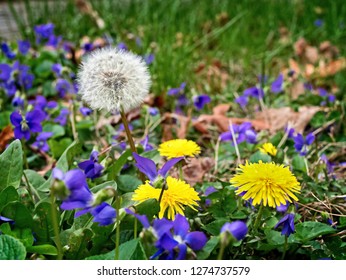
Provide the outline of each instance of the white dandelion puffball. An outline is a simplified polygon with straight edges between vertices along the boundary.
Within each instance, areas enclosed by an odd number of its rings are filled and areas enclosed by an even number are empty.
[[[114,112],[119,111],[121,107],[127,112],[141,105],[148,94],[151,83],[148,67],[142,58],[130,52],[113,48],[105,48],[94,51],[83,59],[78,74],[79,93],[83,101],[90,105],[91,108],[100,110],[104,109],[110,112]]]

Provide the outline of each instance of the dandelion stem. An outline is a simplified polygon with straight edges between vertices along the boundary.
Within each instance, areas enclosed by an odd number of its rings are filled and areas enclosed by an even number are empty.
[[[183,172],[182,165],[182,161],[180,161],[178,165],[179,173],[179,177],[182,181],[183,179]]]
[[[256,232],[259,226],[263,212],[264,207],[263,204],[261,204],[259,210],[254,224],[253,231]]]
[[[217,173],[218,165],[219,148],[220,144],[220,138],[219,136],[215,147],[215,156],[214,163],[215,161],[214,172],[214,176]]]
[[[130,147],[132,151],[133,152],[137,153],[137,151],[132,137],[131,132],[129,128],[128,120],[127,120],[123,107],[121,107],[120,112],[121,118],[124,125],[125,130],[128,140]]]
[[[119,249],[120,239],[120,208],[121,198],[119,197],[117,197],[116,202],[116,229],[115,248],[115,260],[119,260],[120,253]]]
[[[73,137],[76,142],[78,139],[78,133],[76,129],[76,116],[75,107],[72,102],[70,110],[71,111],[70,118],[70,122],[71,124]]]
[[[55,238],[55,242],[57,246],[57,258],[58,260],[62,260],[63,256],[62,247],[59,232],[59,223],[57,211],[57,207],[55,201],[54,193],[51,191],[50,195],[51,199],[51,210],[52,220]]]

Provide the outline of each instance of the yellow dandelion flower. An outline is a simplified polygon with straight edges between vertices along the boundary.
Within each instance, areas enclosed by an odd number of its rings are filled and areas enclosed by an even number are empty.
[[[199,205],[195,202],[200,200],[196,191],[188,184],[178,179],[168,176],[166,181],[167,183],[167,190],[164,191],[161,201],[160,206],[159,218],[163,218],[163,217],[167,209],[167,218],[173,220],[176,213],[184,215],[184,207],[187,206],[197,211],[194,207]],[[134,195],[132,196],[132,200],[137,201],[140,203],[145,201],[149,199],[154,199],[158,200],[162,189],[155,188],[150,185],[148,180],[146,183],[138,187],[135,191]]]
[[[261,148],[258,149],[263,153],[268,154],[274,156],[276,156],[277,152],[277,150],[275,146],[271,143],[264,143]]]
[[[169,159],[184,156],[189,156],[193,157],[201,153],[201,149],[195,142],[191,140],[181,139],[176,139],[174,140],[170,140],[165,142],[160,145],[158,150],[161,156],[165,156]]]
[[[255,205],[263,203],[264,206],[268,205],[271,207],[275,207],[286,203],[286,201],[292,202],[291,198],[296,201],[298,200],[294,193],[300,193],[301,188],[300,184],[288,168],[283,165],[277,165],[273,162],[269,163],[264,163],[260,161],[257,163],[247,163],[241,166],[237,169],[241,172],[237,174],[230,180],[231,184],[237,188],[236,194],[245,193],[242,197],[246,200],[253,199],[252,204]]]

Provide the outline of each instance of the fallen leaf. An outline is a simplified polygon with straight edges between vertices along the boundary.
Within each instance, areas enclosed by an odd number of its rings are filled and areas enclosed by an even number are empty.
[[[184,180],[192,186],[193,186],[197,183],[202,183],[204,180],[205,175],[210,174],[211,174],[210,170],[212,169],[214,165],[214,161],[212,158],[208,157],[200,157],[198,158],[192,158],[187,160],[187,164],[183,167],[183,174]]]
[[[6,150],[5,149],[9,141],[14,138],[14,133],[12,127],[9,125],[8,124],[0,133],[0,151]]]
[[[290,123],[297,133],[303,133],[306,127],[310,121],[314,114],[323,109],[315,106],[308,107],[310,106],[301,106],[298,112],[295,112],[291,107],[274,108],[268,109],[264,112],[258,112],[256,115],[256,120],[263,121],[268,119],[270,127],[269,130],[272,134],[276,132],[283,129]]]

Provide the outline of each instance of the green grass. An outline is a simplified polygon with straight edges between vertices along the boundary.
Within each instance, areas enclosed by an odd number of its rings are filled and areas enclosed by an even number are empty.
[[[323,1],[245,0],[241,1],[225,0],[202,0],[198,1],[188,0],[172,0],[168,1],[158,0],[145,1],[139,0],[125,0],[121,1],[103,0],[91,0],[92,4],[106,24],[106,31],[118,42],[123,41],[140,53],[154,52],[156,56],[152,69],[154,82],[153,91],[157,94],[165,92],[167,88],[179,86],[180,82],[187,81],[190,87],[196,87],[198,91],[205,91],[211,94],[240,90],[254,83],[257,75],[264,71],[269,75],[277,75],[280,65],[278,59],[293,56],[292,43],[303,35],[310,43],[318,45],[322,41],[328,40],[340,47],[341,54],[345,54],[346,47],[343,43],[346,38],[346,11],[345,1]],[[31,8],[31,17],[29,22],[33,25],[52,21],[56,26],[56,34],[61,34],[65,39],[77,42],[84,34],[94,38],[105,33],[97,29],[91,18],[80,13],[71,1],[53,1],[52,5],[48,6],[46,1],[41,1],[38,8]],[[194,71],[199,63],[209,64],[215,59],[220,60],[234,81],[225,92],[216,92],[206,84],[195,84],[196,79]],[[286,46],[279,43],[279,27],[286,27],[289,31],[291,40]],[[129,34],[140,37],[142,41],[142,49],[136,46],[133,39],[129,39]],[[182,33],[183,41],[181,47],[176,47],[178,33]],[[318,28],[313,24],[316,19],[321,19],[325,22],[322,27]],[[220,13],[225,13],[229,18],[222,23],[218,20]],[[27,32],[33,29],[29,28],[22,31]],[[241,85],[236,82],[242,80]],[[344,28],[339,27],[344,24]]]

